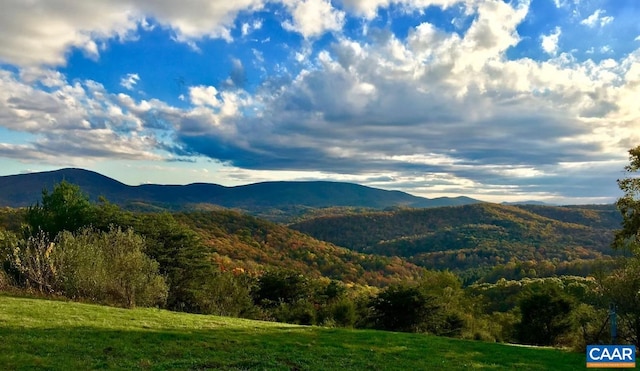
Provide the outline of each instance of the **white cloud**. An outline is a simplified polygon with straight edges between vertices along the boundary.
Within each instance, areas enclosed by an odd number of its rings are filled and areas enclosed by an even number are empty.
[[[220,102],[217,97],[218,93],[217,89],[212,86],[196,86],[189,88],[190,101],[197,106],[203,106],[207,105],[211,107],[220,107]]]
[[[13,73],[0,69],[0,127],[24,133],[30,133],[34,140],[25,144],[1,143],[3,157],[21,158],[25,160],[38,160],[54,163],[64,161],[68,163],[76,159],[122,158],[131,159],[161,159],[154,151],[156,144],[154,137],[144,129],[142,120],[121,107],[104,89],[101,85],[91,81],[68,83],[63,76],[54,74],[54,83],[48,85],[49,91],[41,90],[37,84],[51,80],[51,74],[46,71],[35,73],[31,70],[17,76]]]
[[[195,41],[203,37],[209,37],[231,39],[230,29],[236,16],[240,11],[260,9],[264,4],[263,0],[249,0],[221,1],[199,0],[171,1],[97,0],[89,2],[70,0],[51,1],[46,0],[12,1],[3,3],[3,8],[0,14],[0,35],[6,35],[0,38],[0,62],[23,66],[32,65],[65,65],[67,52],[72,48],[82,49],[88,57],[98,58],[99,50],[98,43],[112,38],[126,40],[134,38],[137,28],[150,29],[147,18],[152,18],[157,22],[173,30],[177,40],[195,45]]]
[[[559,48],[558,44],[561,33],[560,27],[556,27],[553,32],[548,35],[541,35],[541,46],[543,50],[548,54],[553,55],[557,54]]]
[[[72,0],[61,0],[54,2],[43,0],[36,0],[27,2],[12,1],[5,5],[0,15],[0,35],[12,35],[0,38],[0,62],[21,66],[64,65],[69,51],[74,48],[80,49],[90,58],[97,59],[102,46],[112,39],[125,40],[136,40],[138,29],[151,30],[150,19],[174,32],[176,40],[183,42],[198,50],[197,42],[205,37],[220,38],[231,41],[231,30],[239,13],[257,11],[265,6],[266,0],[250,0],[222,1],[198,0],[172,1],[96,0],[89,3]],[[280,0],[289,12],[291,19],[282,24],[287,29],[301,34],[306,38],[314,38],[326,32],[340,31],[344,24],[346,12],[334,7],[330,0]],[[493,0],[347,0],[342,3],[347,10],[371,19],[380,7],[388,6],[393,3],[406,8],[420,11],[430,6],[449,7],[461,3],[469,12],[476,7],[499,6],[501,2]],[[263,26],[259,19],[240,25],[240,32],[245,36]]]
[[[341,29],[344,23],[345,13],[334,8],[329,0],[284,0],[284,2],[290,10],[293,21],[284,21],[283,27],[289,30],[298,32],[306,38],[315,37],[320,35],[328,31],[337,31]]]
[[[120,83],[121,86],[128,90],[132,90],[136,84],[137,84],[140,79],[139,75],[136,73],[130,73],[125,76],[121,78]]]
[[[45,86],[51,88],[57,87],[61,87],[66,84],[65,78],[63,74],[58,71],[50,69],[46,69],[34,67],[28,67],[20,70],[20,79],[28,84],[40,83]]]
[[[464,37],[463,44],[467,53],[472,53],[473,57],[467,59],[475,62],[471,64],[477,64],[500,55],[510,47],[517,45],[520,40],[519,36],[516,30],[516,26],[521,23],[528,13],[529,7],[529,1],[520,2],[516,7],[499,0],[486,0],[481,2],[477,6],[477,17],[472,23]]]
[[[0,126],[34,137],[29,143],[0,143],[1,156],[17,158],[19,150],[26,158],[55,160],[55,152],[64,157],[154,159],[165,158],[167,150],[177,157],[199,158],[203,156],[235,166],[238,176],[281,175],[342,178],[378,182],[428,192],[472,194],[481,188],[488,199],[508,190],[512,195],[536,194],[552,200],[570,192],[582,199],[593,199],[591,192],[610,186],[597,183],[612,163],[624,163],[626,150],[640,141],[640,58],[637,52],[600,61],[581,61],[559,49],[560,27],[540,39],[543,50],[553,56],[546,61],[507,58],[507,51],[521,41],[517,29],[529,12],[528,2],[510,3],[499,0],[482,0],[463,2],[411,1],[412,6],[429,3],[447,6],[458,2],[472,10],[473,21],[467,31],[447,32],[427,22],[410,29],[405,39],[388,34],[360,41],[341,35],[325,50],[312,49],[312,40],[306,41],[300,50],[299,73],[286,71],[294,75],[274,88],[266,83],[251,95],[238,84],[190,86],[178,108],[154,99],[137,100],[127,94],[112,95],[97,83],[87,81],[69,82],[59,73],[43,67],[23,68],[19,74],[0,69]],[[286,3],[292,14],[289,27],[309,37],[342,27],[339,11],[326,1],[293,3]],[[347,5],[367,16],[388,2],[346,1]],[[171,27],[186,39],[196,40],[196,35],[213,30],[207,22],[192,29]],[[591,163],[598,171],[591,174],[575,164]],[[313,19],[325,9],[329,21]],[[228,6],[225,14],[232,18],[235,12]],[[243,63],[234,60],[234,68],[240,70]],[[157,21],[166,26],[169,15]],[[576,188],[577,183],[593,186]]]
[[[86,54],[95,58],[99,52],[95,41],[114,37],[124,39],[136,28],[137,11],[129,4],[112,4],[106,1],[84,2],[66,1],[54,2],[37,0],[28,2],[22,1],[11,1],[3,3],[3,9],[0,13],[0,34],[6,36],[0,37],[0,62],[22,65],[65,65],[65,53],[73,47],[83,50]]]
[[[258,19],[257,19],[250,22],[246,22],[242,24],[241,28],[241,32],[243,37],[248,35],[254,31],[262,28],[262,20]]]
[[[556,39],[545,50],[557,56],[546,61],[537,61],[526,58],[510,60],[504,56],[509,47],[518,43],[517,27],[523,20],[529,8],[488,1],[478,6],[478,14],[466,34],[447,33],[426,22],[411,30],[405,40],[390,35],[365,42],[342,38],[328,50],[322,51],[287,85],[253,96],[257,106],[246,105],[225,118],[211,109],[224,124],[224,131],[212,124],[212,116],[198,115],[199,124],[186,127],[175,136],[185,149],[248,169],[292,171],[310,169],[323,172],[367,175],[392,173],[395,180],[408,179],[413,173],[437,174],[422,182],[442,181],[438,192],[470,193],[479,188],[486,189],[486,197],[494,197],[508,188],[515,194],[533,193],[558,200],[567,191],[582,199],[593,199],[589,189],[572,188],[567,172],[557,172],[557,163],[620,160],[631,143],[640,139],[640,108],[635,104],[640,68],[633,59],[579,62],[569,54],[559,53]],[[603,173],[591,176],[572,172],[570,176],[593,185],[594,189],[615,188],[615,183],[595,186]],[[446,184],[440,174],[451,174]],[[249,115],[242,113],[252,108],[256,113]],[[558,28],[551,35],[561,35]]]
[[[603,16],[606,14],[606,10],[598,9],[593,14],[586,18],[581,21],[580,23],[588,27],[593,28],[597,26],[602,27],[610,23],[615,19],[611,16]]]
[[[483,0],[342,0],[345,8],[359,16],[363,17],[370,20],[376,17],[377,13],[380,8],[387,8],[392,4],[396,4],[407,10],[421,10],[432,6],[436,6],[445,9],[458,4],[463,4],[468,7],[470,7]]]

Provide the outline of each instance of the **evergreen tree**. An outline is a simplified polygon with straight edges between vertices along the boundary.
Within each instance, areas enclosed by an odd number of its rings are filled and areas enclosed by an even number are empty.
[[[88,196],[82,192],[79,186],[63,181],[55,185],[51,194],[46,188],[42,192],[42,201],[35,204],[29,207],[25,216],[25,220],[29,228],[29,234],[35,236],[39,231],[43,231],[51,241],[60,232],[65,230],[74,232],[83,227],[92,223],[94,216],[94,208],[90,202]]]

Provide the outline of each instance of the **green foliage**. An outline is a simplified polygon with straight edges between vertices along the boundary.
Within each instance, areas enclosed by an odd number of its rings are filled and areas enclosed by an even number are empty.
[[[577,330],[569,340],[575,350],[581,352],[585,351],[587,345],[598,344],[606,344],[611,343],[608,318],[608,309],[598,308],[588,304],[580,303],[573,311],[572,316],[572,320],[577,327]]]
[[[627,173],[626,177],[618,180],[618,186],[625,194],[617,200],[616,205],[623,218],[622,223],[622,228],[615,233],[615,238],[613,243],[613,247],[619,249],[627,249],[633,251],[636,255],[640,254],[640,223],[640,179],[636,175],[640,170],[640,146],[629,150],[629,156],[630,164],[625,167]]]
[[[326,308],[325,321],[317,321],[322,325],[332,324],[336,326],[349,328],[354,327],[357,319],[356,309],[354,301],[345,297],[340,298],[329,303]]]
[[[82,192],[79,186],[64,181],[55,185],[51,194],[46,188],[42,192],[42,201],[28,208],[24,219],[30,228],[30,235],[36,235],[40,229],[45,233],[46,237],[51,240],[60,232],[65,230],[73,232],[89,224],[93,221],[94,211],[87,195]]]
[[[132,220],[127,222],[132,228],[145,237],[147,245],[147,254],[159,263],[160,273],[167,277],[170,289],[167,301],[167,305],[170,309],[200,313],[206,312],[207,303],[200,303],[199,300],[207,297],[205,286],[210,286],[208,280],[215,279],[216,268],[209,256],[208,250],[201,242],[197,234],[177,221],[171,214],[163,213],[161,214],[136,214],[132,216]]]
[[[75,235],[68,232],[62,234],[58,240],[55,254],[61,262],[60,266],[62,273],[59,278],[62,282],[62,287],[81,297],[86,297],[129,307],[162,305],[166,299],[167,287],[163,277],[158,273],[158,263],[144,254],[144,239],[129,229],[124,231],[119,228],[113,228],[105,233],[84,228]]]
[[[521,314],[521,320],[517,327],[517,335],[519,340],[525,344],[542,345],[556,345],[560,337],[568,333],[572,329],[572,324],[570,316],[575,304],[570,298],[555,286],[545,286],[540,289],[527,291],[519,302],[519,307]]]
[[[244,275],[240,276],[234,274],[230,272],[216,272],[209,277],[197,291],[194,291],[194,299],[198,306],[198,311],[202,313],[235,317],[252,318],[259,318],[259,309],[254,306],[251,290],[252,285],[250,278]]]
[[[17,283],[26,288],[36,288],[40,293],[61,294],[73,298],[104,302],[131,307],[138,305],[145,306],[162,304],[166,298],[167,288],[163,277],[158,274],[158,264],[144,254],[144,240],[131,230],[123,231],[118,228],[105,232],[84,228],[74,234],[67,231],[61,232],[52,242],[43,231],[24,240],[9,232],[0,232],[0,244],[3,254],[5,271],[9,273],[13,272]]]
[[[306,299],[302,299],[294,302],[280,302],[275,305],[270,306],[267,311],[268,313],[268,319],[278,322],[290,323],[302,325],[312,325],[316,324],[316,311],[313,303]]]
[[[416,285],[399,284],[389,286],[377,295],[372,301],[371,305],[373,312],[373,319],[375,328],[393,331],[414,332],[423,332],[426,328],[426,324],[434,314],[438,307],[435,303],[435,298],[427,294]]]
[[[631,344],[640,345],[640,258],[636,256],[629,259],[625,267],[617,270],[604,278],[603,285],[605,292],[605,298],[615,305],[618,318],[618,333],[620,339]]]
[[[80,299],[98,302],[107,302],[107,291],[106,287],[108,281],[107,272],[109,264],[103,251],[103,247],[94,240],[99,238],[95,235],[100,232],[86,228],[74,233],[66,231],[58,235],[54,253],[58,266],[56,281],[58,289],[68,297],[74,299]]]
[[[108,287],[110,294],[123,299],[129,308],[138,305],[145,306],[163,304],[167,295],[167,287],[163,277],[158,273],[158,263],[146,255],[144,239],[131,229],[124,231],[118,228],[102,234],[97,242],[101,244],[108,266],[107,276],[110,283]]]
[[[289,270],[279,270],[274,270],[268,271],[261,275],[258,280],[257,287],[254,293],[254,300],[259,304],[266,307],[279,305],[281,303],[286,303],[290,304],[300,300],[310,298],[312,294],[312,290],[309,280],[304,276],[297,272]]]
[[[10,231],[17,233],[20,232],[24,222],[24,218],[27,210],[23,208],[19,209],[14,209],[6,207],[4,208],[0,208],[0,230],[4,229]]]
[[[629,165],[625,166],[626,176],[618,181],[619,188],[623,191],[624,195],[617,200],[616,205],[622,216],[622,228],[616,231],[614,240],[612,244],[613,248],[630,252],[631,256],[626,259],[624,267],[618,269],[602,281],[606,293],[605,297],[609,299],[616,306],[619,318],[621,338],[635,345],[640,346],[640,303],[640,178],[638,174],[640,170],[640,145],[629,150]]]
[[[11,280],[9,276],[4,270],[0,269],[0,291],[9,290],[12,285],[12,284]]]
[[[19,285],[29,288],[34,288],[43,293],[54,293],[56,290],[56,277],[58,268],[54,252],[54,242],[53,244],[42,230],[35,235],[27,237],[27,239],[20,239],[14,234],[10,232],[0,232],[0,243],[4,262],[3,263],[4,268],[7,273],[12,274]]]

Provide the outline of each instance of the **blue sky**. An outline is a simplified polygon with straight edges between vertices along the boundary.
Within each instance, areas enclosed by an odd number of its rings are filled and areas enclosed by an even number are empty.
[[[538,200],[563,204],[612,202],[619,194],[615,180],[622,176],[628,149],[640,145],[640,2],[634,0],[341,0],[142,1],[8,0],[0,16],[0,175],[74,167],[94,170],[128,184],[208,182],[229,185],[275,180],[326,180],[347,181],[429,197],[465,195],[488,201]]]

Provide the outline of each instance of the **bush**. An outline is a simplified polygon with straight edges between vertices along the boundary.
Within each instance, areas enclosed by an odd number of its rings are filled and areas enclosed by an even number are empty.
[[[518,338],[522,343],[536,345],[555,345],[560,338],[568,333],[572,329],[573,325],[570,315],[574,306],[573,300],[553,285],[548,287],[543,287],[541,291],[526,293],[520,301],[519,305],[522,317],[520,322],[517,326],[517,334]]]
[[[86,228],[75,234],[64,232],[58,237],[54,254],[58,269],[56,274],[57,286],[68,296],[75,298],[84,298],[96,301],[104,301],[114,304],[128,307],[161,305],[165,302],[168,289],[163,277],[158,274],[158,263],[144,254],[144,239],[130,230],[123,231],[118,228],[113,228],[105,233]]]
[[[307,300],[301,300],[291,303],[281,302],[275,307],[274,307],[269,311],[273,317],[272,319],[278,322],[290,323],[304,325],[312,325],[316,323],[316,311],[314,305]]]
[[[56,289],[55,280],[57,269],[53,253],[54,245],[48,238],[45,233],[41,231],[37,235],[29,237],[25,240],[19,239],[12,232],[3,232],[0,236],[0,244],[2,248],[3,264],[5,271],[10,272],[19,285],[28,288],[35,288],[42,293],[53,293]]]
[[[254,305],[250,290],[250,284],[247,277],[243,276],[236,276],[230,272],[216,272],[210,276],[194,294],[195,301],[198,306],[197,311],[201,313],[236,317],[253,318],[258,317],[257,313],[257,309]]]
[[[0,290],[6,290],[10,288],[11,286],[11,281],[7,273],[2,269],[0,269]]]
[[[345,297],[333,303],[329,304],[329,309],[332,319],[337,326],[344,327],[353,327],[355,323],[356,319],[356,312],[355,305],[352,300]]]
[[[428,295],[417,286],[401,285],[392,285],[381,292],[372,301],[371,305],[373,313],[373,321],[376,328],[385,330],[411,332],[421,332],[425,331],[431,318],[438,309],[438,306],[434,304],[434,298]]]

